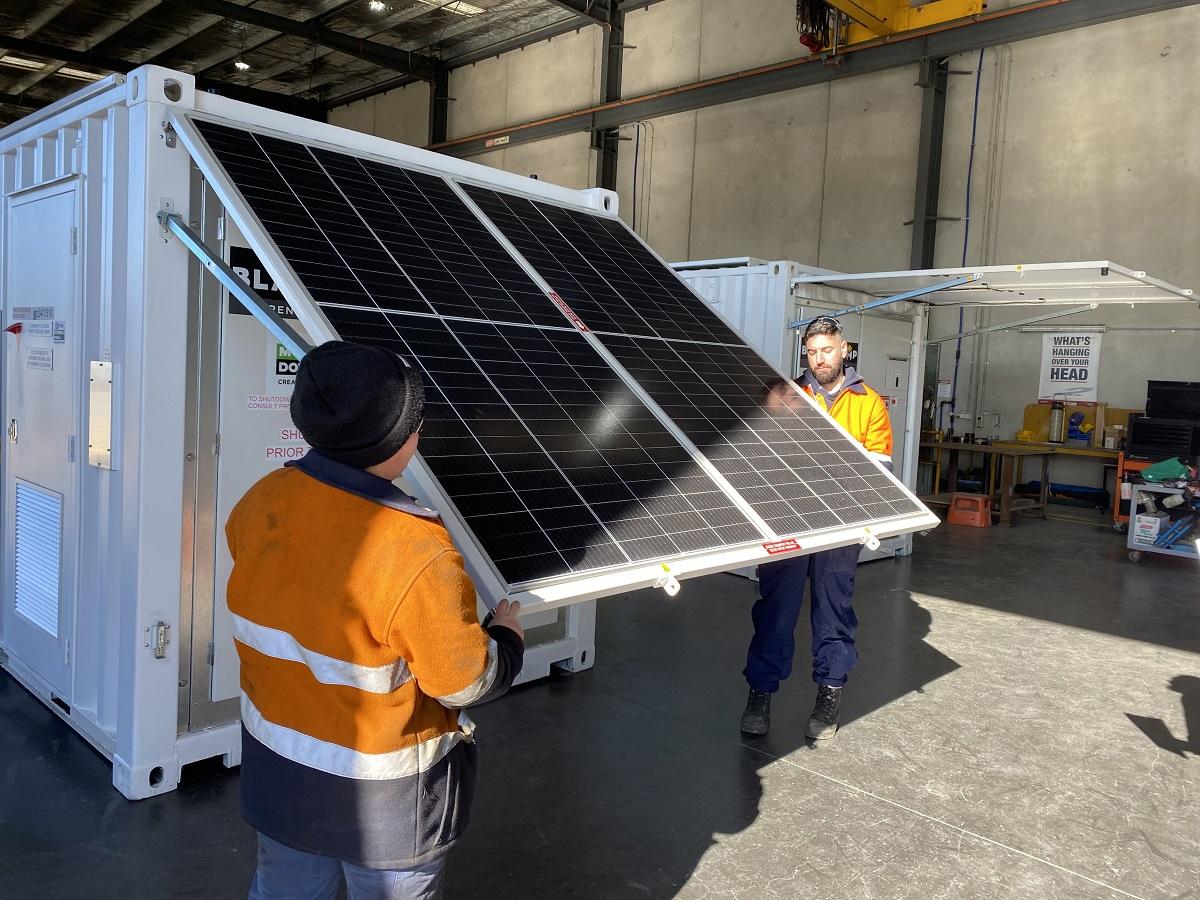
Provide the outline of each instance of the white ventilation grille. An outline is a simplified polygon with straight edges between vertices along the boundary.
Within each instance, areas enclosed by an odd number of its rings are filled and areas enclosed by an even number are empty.
[[[15,538],[15,608],[18,613],[57,639],[58,635],[62,530],[62,495],[18,481],[16,485]]]

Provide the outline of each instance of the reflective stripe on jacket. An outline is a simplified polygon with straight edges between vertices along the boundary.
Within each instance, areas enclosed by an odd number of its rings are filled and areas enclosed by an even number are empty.
[[[519,671],[523,644],[515,633],[498,626],[486,632],[478,622],[475,590],[441,520],[383,479],[312,453],[257,482],[235,507],[225,528],[234,563],[226,594],[241,666],[243,741],[242,812],[253,828],[288,846],[378,868],[403,868],[444,854],[466,826],[475,772],[471,722],[460,709],[505,691]]]

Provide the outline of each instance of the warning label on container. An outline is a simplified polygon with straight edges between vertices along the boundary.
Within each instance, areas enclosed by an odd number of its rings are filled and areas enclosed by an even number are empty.
[[[779,541],[769,542],[764,542],[762,545],[764,549],[769,554],[773,555],[781,553],[794,551],[802,549],[800,543],[794,539],[784,539]]]
[[[257,394],[247,394],[246,408],[252,410],[287,411],[290,407],[290,397],[281,395]]]
[[[568,304],[555,292],[551,291],[548,295],[552,301],[565,315],[579,331],[587,333],[589,329]]]
[[[14,307],[12,311],[12,318],[17,321],[36,320],[50,320],[54,319],[55,313],[55,307],[51,306],[44,307]]]
[[[51,339],[53,344],[65,344],[66,330],[66,323],[62,320],[35,320],[23,324],[22,333],[26,336],[32,338]]]
[[[287,461],[303,457],[310,449],[308,445],[302,443],[300,444],[266,446],[265,458],[267,462],[272,462]]]
[[[52,371],[54,367],[54,351],[51,349],[37,348],[28,348],[26,352],[26,367],[35,370]]]
[[[287,461],[303,457],[310,448],[297,428],[290,426],[281,426],[277,433],[277,440],[282,443],[266,446],[265,461],[272,462]]]

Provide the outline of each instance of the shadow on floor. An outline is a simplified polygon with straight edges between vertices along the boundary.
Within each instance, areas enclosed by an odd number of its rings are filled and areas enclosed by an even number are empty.
[[[1127,714],[1130,721],[1159,747],[1182,757],[1187,753],[1200,758],[1200,676],[1181,675],[1172,679],[1169,685],[1170,689],[1180,694],[1183,710],[1186,733],[1183,738],[1178,738],[1173,735],[1168,725],[1161,719]]]
[[[745,739],[737,729],[747,688],[740,674],[751,629],[749,612],[757,591],[754,582],[723,574],[688,584],[676,602],[650,590],[602,602],[598,624],[598,666],[589,672],[522,688],[497,706],[478,709],[482,766],[475,822],[460,848],[452,855],[448,875],[449,897],[468,897],[485,887],[490,898],[668,898],[677,895],[713,843],[746,829],[757,820],[763,795],[761,770],[778,758],[813,749],[803,733],[816,689],[809,677],[807,615],[801,615],[795,673],[774,697],[770,735]],[[931,618],[901,586],[908,564],[886,560],[860,569],[857,604],[861,661],[847,689],[842,720],[845,726],[957,669],[957,664],[926,642]],[[780,848],[763,847],[764,863]]]
[[[148,801],[130,802],[113,788],[111,764],[5,672],[0,672],[0,897],[69,900],[82,897],[129,900],[244,898],[253,863],[254,837],[237,812],[237,776],[214,760],[189,766],[177,791]]]
[[[1199,570],[1194,560],[1150,554],[1140,563],[1130,562],[1124,536],[1115,534],[1107,524],[1089,525],[1016,516],[1013,527],[975,528],[944,524],[925,536],[915,538],[911,580],[923,592],[986,608],[1190,652],[1200,652],[1200,635],[1194,627],[1194,586]]]

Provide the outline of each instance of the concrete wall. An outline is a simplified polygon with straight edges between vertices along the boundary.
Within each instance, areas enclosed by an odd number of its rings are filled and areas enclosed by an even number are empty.
[[[560,136],[538,142],[517,145],[472,157],[472,161],[516,174],[536,177],[541,180],[576,189],[585,189],[595,185],[595,153],[590,148],[590,137],[585,133]]]
[[[1193,250],[1200,238],[1200,62],[1200,9],[1193,7],[1088,28],[987,51],[984,56],[971,191],[971,217],[966,258],[968,265],[1077,259],[1109,259],[1185,286],[1200,288],[1200,257]],[[959,375],[959,409],[1001,414],[1000,432],[1007,436],[1019,428],[1024,405],[1036,399],[1042,335],[1004,331],[979,344],[979,339],[966,340]],[[1119,407],[1140,407],[1148,378],[1200,379],[1200,331],[1112,331],[1104,336],[1100,375],[1100,399]],[[975,85],[975,76],[952,77],[948,101],[941,212],[964,216]],[[1063,325],[1151,326],[1200,325],[1197,307],[1110,307],[1060,320]],[[965,223],[942,223],[939,232],[939,265],[962,264]],[[950,334],[958,328],[957,312],[945,311],[931,317],[931,331]],[[1037,313],[1029,308],[991,313],[996,323]],[[952,69],[976,69],[979,57],[975,54],[952,60]],[[943,345],[943,378],[953,371],[953,345]],[[973,430],[968,420],[958,430]]]
[[[448,136],[454,138],[483,132],[561,112],[590,106],[599,100],[602,35],[599,28],[590,27],[451,72]],[[509,147],[475,157],[473,161],[522,175],[536,174],[541,179],[578,189],[594,185],[595,153],[590,147],[590,135],[583,133],[554,138],[536,143]]]
[[[632,225],[637,206],[637,231],[668,259],[694,259],[743,255],[795,259],[834,268],[859,264],[893,269],[907,262],[910,235],[902,223],[911,216],[920,98],[913,68],[892,71],[671,116],[623,128],[618,183],[623,218]],[[624,54],[623,95],[633,96],[684,83],[805,56],[796,36],[793,5],[779,0],[748,0],[735,4],[713,0],[670,0],[626,16],[626,42],[636,46]]]
[[[449,80],[448,137],[454,138],[501,128],[508,125],[594,104],[599,99],[602,34],[594,26],[452,71]],[[594,183],[595,157],[588,134],[579,133],[532,144],[509,147],[474,157],[476,162],[522,175],[536,175],[541,179],[576,188],[588,188]],[[429,86],[416,84],[332,110],[329,119],[333,124],[420,146],[428,145]]]
[[[623,217],[631,224],[637,204],[637,231],[668,259],[696,259],[742,255],[793,259],[830,268],[895,269],[907,265],[912,232],[903,223],[911,217],[921,92],[913,86],[916,71],[906,68],[667,117],[622,129],[622,134],[635,140],[621,142],[618,189]],[[638,172],[634,181],[635,143]]]
[[[332,124],[412,145],[424,147],[428,142],[428,129],[430,102],[430,89],[427,83],[418,83],[384,93],[331,110],[328,118]]]

